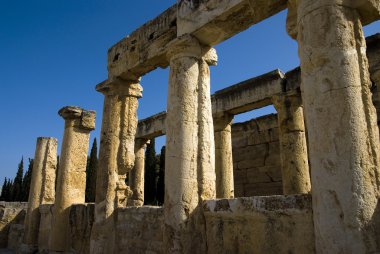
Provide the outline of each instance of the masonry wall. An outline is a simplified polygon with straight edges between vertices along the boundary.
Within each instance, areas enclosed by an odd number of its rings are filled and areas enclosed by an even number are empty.
[[[142,253],[157,254],[163,253],[163,230],[164,226],[163,207],[142,206],[144,207],[133,207],[121,208],[117,209],[118,217],[116,232],[116,253],[131,253],[138,254]]]
[[[277,116],[275,113],[245,122],[232,125],[232,138],[234,170],[235,197],[263,196],[272,195],[282,195],[282,184],[280,151]]]
[[[0,249],[2,248],[6,248],[8,244],[8,237],[10,229],[13,224],[23,224],[24,222],[25,217],[26,213],[27,203],[21,202],[0,202]]]
[[[289,196],[253,197],[232,199],[216,200],[207,201],[205,207],[204,205],[207,230],[207,236],[208,254],[247,253],[254,254],[258,253],[275,254],[302,254],[306,253],[311,254],[315,253],[314,242],[314,233],[311,203],[311,196],[307,195],[295,195]]]

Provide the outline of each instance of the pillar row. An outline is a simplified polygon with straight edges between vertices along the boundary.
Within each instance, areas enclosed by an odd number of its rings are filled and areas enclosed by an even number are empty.
[[[164,253],[207,253],[204,218],[200,210],[203,200],[215,198],[215,151],[213,126],[211,106],[209,69],[208,65],[216,63],[216,56],[215,51],[201,46],[198,41],[188,35],[169,45],[170,73],[166,125],[166,151],[164,219],[165,223],[164,240]]]
[[[104,103],[102,124],[100,142],[95,203],[95,220],[91,234],[91,253],[113,253],[115,237],[114,230],[116,226],[114,222],[114,213],[117,208],[126,206],[128,197],[130,197],[132,193],[130,189],[125,182],[127,174],[132,170],[135,162],[135,137],[137,126],[137,116],[138,98],[142,98],[142,88],[139,83],[139,79],[135,80],[127,80],[118,79],[111,81],[107,81],[98,85],[96,89],[104,95]]]
[[[368,62],[366,55],[366,44],[361,19],[370,19],[369,15],[363,16],[359,15],[360,8],[374,7],[374,3],[379,7],[377,1],[306,0],[290,1],[288,21],[288,28],[295,28],[290,33],[298,41],[305,115],[308,134],[312,187],[312,198],[316,249],[316,253],[376,253],[380,251],[377,234],[378,226],[376,222],[378,205],[380,176],[379,167],[379,137],[375,110],[371,98]]]
[[[296,93],[276,95],[271,99],[277,111],[281,157],[282,178],[283,190],[283,195],[309,193],[311,189],[307,149],[303,110],[301,94],[297,92]]]
[[[133,206],[143,206],[144,202],[144,185],[145,177],[144,179],[145,173],[145,151],[147,144],[149,141],[145,139],[136,139],[135,144],[135,161],[134,168],[130,171],[129,176],[129,185],[132,192],[132,196],[128,201],[128,205]]]
[[[65,125],[58,173],[55,204],[53,212],[53,221],[49,248],[51,252],[58,252],[69,251],[68,247],[71,246],[69,240],[69,214],[71,205],[85,203],[86,169],[89,144],[89,135],[91,131],[95,129],[95,111],[88,111],[78,107],[69,106],[63,108],[59,111],[59,115],[65,120]]]
[[[57,160],[57,147],[58,143],[56,138],[44,137],[38,137],[36,147],[33,163],[33,168],[28,201],[28,207],[24,225],[25,225],[24,241],[23,242],[26,246],[24,252],[28,252],[32,253],[37,250],[38,246],[39,229],[40,221],[40,216],[39,207],[43,204],[53,204],[55,200],[55,184]]]
[[[233,119],[233,115],[224,115],[221,117],[214,118],[214,124],[215,146],[215,159],[216,181],[216,198],[234,198],[234,183],[233,168],[232,147],[231,126]]]

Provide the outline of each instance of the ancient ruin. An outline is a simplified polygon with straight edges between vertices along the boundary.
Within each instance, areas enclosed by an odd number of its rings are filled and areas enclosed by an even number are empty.
[[[176,4],[111,47],[108,52],[108,78],[95,88],[104,95],[104,101],[95,204],[85,202],[84,196],[86,156],[88,152],[89,134],[94,128],[95,112],[75,107],[65,107],[58,112],[66,120],[56,187],[54,192],[57,140],[53,138],[38,138],[29,204],[1,203],[0,246],[26,253],[160,253],[380,253],[380,170],[378,117],[380,112],[380,34],[365,38],[362,27],[380,19],[380,0],[207,0],[178,0]],[[276,70],[210,94],[210,66],[217,65],[217,53],[212,47],[287,8],[288,16],[284,28],[299,45],[300,67],[286,73]],[[166,134],[165,201],[162,207],[144,206],[144,149],[150,139]],[[141,77],[158,67],[170,69],[167,111],[142,120],[137,120],[138,99],[142,97]],[[233,116],[268,105],[274,105],[278,113],[234,125]],[[125,183],[128,174],[129,186]]]

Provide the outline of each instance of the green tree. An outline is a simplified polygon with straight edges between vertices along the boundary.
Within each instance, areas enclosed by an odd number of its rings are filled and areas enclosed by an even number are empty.
[[[163,205],[164,203],[165,182],[165,147],[164,145],[161,149],[161,152],[159,162],[159,168],[157,184],[157,201],[158,205]]]
[[[144,195],[144,201],[145,205],[155,205],[157,201],[156,198],[156,179],[157,175],[156,171],[157,167],[157,161],[155,149],[155,141],[153,138],[147,146],[145,153],[145,174]]]
[[[12,201],[21,201],[23,197],[22,196],[22,191],[23,173],[23,164],[24,166],[23,156],[18,166],[18,170],[17,171],[15,179],[14,177],[12,192]]]
[[[12,195],[13,189],[13,182],[9,179],[8,179],[6,187],[6,191],[4,195],[4,201],[10,202],[13,201]]]
[[[97,141],[95,137],[94,139],[91,150],[90,155],[87,160],[86,175],[86,202],[94,202],[95,200],[96,186],[96,175],[98,165],[97,148]]]
[[[31,180],[32,176],[33,164],[33,159],[30,159],[29,157],[29,162],[28,169],[25,174],[22,183],[22,199],[21,201],[27,202],[28,200],[30,188]]]
[[[1,201],[5,201],[5,197],[7,190],[7,186],[8,182],[7,184],[8,181],[6,177],[5,177],[2,187],[1,191],[0,200]]]

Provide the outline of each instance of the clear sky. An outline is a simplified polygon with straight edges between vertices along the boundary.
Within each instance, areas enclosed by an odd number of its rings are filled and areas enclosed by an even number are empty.
[[[2,112],[0,120],[0,185],[5,177],[14,177],[21,157],[30,158],[34,156],[36,138],[40,136],[57,137],[61,144],[63,131],[63,119],[57,115],[58,109],[69,104],[97,111],[97,128],[91,135],[91,142],[94,137],[99,137],[102,113],[103,96],[95,91],[94,86],[107,78],[107,49],[144,23],[153,18],[176,2],[172,0],[141,0],[137,1],[115,0],[0,0],[0,108]],[[277,68],[286,71],[298,66],[297,45],[286,33],[285,28],[286,10],[277,15],[255,26],[217,46],[219,62],[217,67],[213,67],[211,72],[212,92]],[[165,110],[166,106],[168,75],[168,69],[159,69],[143,77],[141,83],[144,89],[138,112],[140,120]],[[235,117],[235,122],[243,121],[258,115],[273,112],[271,107]],[[380,31],[380,21],[365,28],[366,37]],[[157,152],[164,142],[164,137],[157,140]]]

